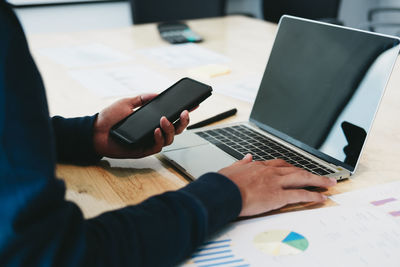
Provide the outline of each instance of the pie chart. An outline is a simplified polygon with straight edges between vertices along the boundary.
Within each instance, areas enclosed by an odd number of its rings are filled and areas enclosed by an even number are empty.
[[[288,230],[272,230],[257,234],[253,240],[254,246],[259,250],[264,253],[275,256],[290,255],[295,255],[299,254],[303,252],[308,248],[309,244],[308,240],[302,235],[298,233]]]

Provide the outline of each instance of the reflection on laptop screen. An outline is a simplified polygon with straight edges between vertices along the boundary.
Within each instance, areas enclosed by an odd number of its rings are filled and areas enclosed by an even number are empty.
[[[367,134],[370,128],[380,100],[389,77],[398,52],[399,41],[395,38],[383,36],[301,20],[289,17],[283,17],[279,29],[251,115],[250,120],[270,132],[314,154],[353,170],[356,164]]]

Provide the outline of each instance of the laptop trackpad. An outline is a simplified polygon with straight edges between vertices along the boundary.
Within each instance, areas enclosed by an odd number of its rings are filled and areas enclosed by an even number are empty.
[[[163,152],[171,151],[172,150],[181,149],[189,147],[207,144],[209,144],[209,142],[195,134],[191,132],[185,132],[180,135],[176,136],[173,143],[169,146],[163,148]]]
[[[216,172],[223,168],[228,166],[237,161],[237,160],[232,157],[213,145],[208,144],[187,148],[169,151],[163,153],[166,157],[174,162],[174,164],[178,165],[183,171],[191,176],[195,179],[204,174],[208,172]]]

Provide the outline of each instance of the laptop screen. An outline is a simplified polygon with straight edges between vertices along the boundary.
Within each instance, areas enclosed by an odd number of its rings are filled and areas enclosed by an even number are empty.
[[[353,171],[370,128],[399,51],[399,39],[310,21],[287,16],[281,19],[279,28],[261,84],[251,113],[250,120],[265,130],[325,160]]]

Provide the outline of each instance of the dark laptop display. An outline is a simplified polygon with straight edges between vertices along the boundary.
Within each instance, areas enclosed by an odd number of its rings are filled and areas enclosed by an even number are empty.
[[[293,20],[287,17],[283,17],[286,26],[279,29],[251,115],[250,120],[261,128],[325,160],[353,171],[373,120],[385,87],[396,59],[399,43],[398,39],[335,27],[326,27],[325,25],[304,20]]]

